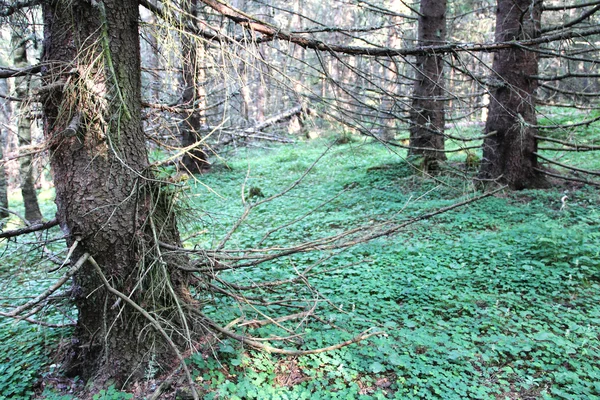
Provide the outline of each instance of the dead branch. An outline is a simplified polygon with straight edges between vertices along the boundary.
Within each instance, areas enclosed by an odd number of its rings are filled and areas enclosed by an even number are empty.
[[[585,12],[580,16],[559,26],[553,26],[542,29],[540,33],[546,33],[550,32],[557,31],[571,27],[581,22],[590,17],[600,10],[600,5],[597,6]]]
[[[254,267],[263,263],[295,254],[317,251],[345,249],[359,244],[368,242],[384,236],[392,235],[412,224],[423,221],[491,196],[505,189],[505,185],[496,189],[452,205],[410,219],[401,223],[391,223],[387,222],[360,226],[335,235],[329,236],[287,247],[282,247],[262,249],[223,249],[224,245],[223,241],[217,249],[212,251],[189,249],[173,246],[167,247],[171,250],[201,255],[205,260],[200,262],[197,268],[185,268],[188,272],[206,273],[210,274],[219,271]],[[234,226],[235,230],[248,215],[250,211],[247,207],[243,214]],[[223,263],[223,259],[233,261],[231,264]],[[231,230],[224,239],[230,238]],[[368,233],[361,236],[356,236],[364,232]],[[233,256],[241,253],[241,256]],[[264,198],[263,202],[269,200]]]
[[[0,239],[16,237],[22,235],[40,231],[49,229],[59,224],[58,219],[55,218],[49,221],[28,226],[23,228],[7,231],[0,232]]]
[[[243,213],[230,230],[217,246],[215,250],[217,252],[223,248],[227,242],[245,220],[253,209],[263,204],[285,195],[299,185],[309,173],[313,170],[316,165],[327,153],[331,148],[332,144],[321,154],[301,176],[284,190],[278,193],[255,203],[246,203],[244,198],[243,187],[242,190],[242,199],[246,206]]]
[[[203,318],[208,325],[218,332],[224,335],[256,349],[264,351],[268,353],[279,354],[294,356],[299,356],[322,353],[325,352],[339,349],[355,343],[357,343],[373,336],[384,335],[386,334],[382,331],[370,332],[369,334],[370,329],[351,339],[331,346],[310,350],[290,350],[277,348],[264,343],[261,343],[254,338],[247,336],[237,334],[220,326],[198,310],[193,310]]]
[[[554,129],[567,129],[576,127],[587,126],[591,125],[592,123],[600,121],[600,116],[598,117],[597,117],[585,120],[578,123],[564,124],[560,124],[548,126],[538,125],[528,125],[531,127],[547,130]]]
[[[573,30],[521,41],[517,41],[481,44],[471,44],[455,43],[444,45],[403,48],[347,46],[327,43],[316,39],[309,38],[304,35],[293,34],[245,13],[228,4],[221,0],[202,0],[202,2],[222,15],[254,33],[264,34],[263,38],[254,39],[258,43],[278,39],[294,43],[304,48],[313,49],[318,51],[375,57],[411,56],[465,51],[469,52],[494,51],[516,47],[533,46],[560,40],[565,40],[577,37],[592,36],[600,33],[600,26],[595,26],[589,29]]]
[[[266,319],[262,320],[256,320],[244,321],[237,325],[241,327],[245,326],[249,326],[255,328],[272,324],[274,321],[279,323],[297,319],[306,318],[312,314],[308,312],[299,312],[301,313],[292,314],[285,316],[277,318]]]
[[[590,6],[592,6],[600,4],[600,1],[592,1],[590,2],[578,4],[573,4],[551,5],[543,5],[542,10],[545,11],[562,11],[570,9],[578,8],[582,8]]]
[[[53,293],[57,290],[79,270],[88,259],[90,257],[89,253],[84,253],[74,265],[67,272],[64,276],[57,281],[54,285],[38,296],[34,299],[16,308],[9,313],[4,313],[0,314],[6,317],[16,318],[19,319],[19,315],[23,312],[32,308],[37,307]]]
[[[559,166],[564,168],[570,170],[587,174],[591,175],[600,176],[600,172],[591,170],[588,170],[571,166],[556,161],[548,158],[539,154],[539,153],[534,152],[533,154],[551,164]]]
[[[35,66],[24,67],[26,68],[17,69],[5,67],[0,67],[0,79],[4,79],[37,74],[37,73],[41,72],[42,65],[33,65]],[[36,2],[41,3],[39,0]],[[0,10],[0,16],[2,13]]]
[[[560,179],[568,181],[573,181],[600,187],[600,183],[583,179],[573,177],[569,177],[562,175],[552,173],[542,169],[536,168],[534,168],[536,171],[549,176]]]
[[[571,147],[577,150],[600,150],[600,146],[585,144],[581,144],[573,143],[557,139],[541,136],[535,135],[535,138],[541,141],[546,141],[560,144]]]
[[[539,152],[540,151],[548,151],[569,152],[579,152],[596,151],[597,149],[586,148],[580,147],[573,147],[569,148],[569,147],[564,148],[552,147],[538,147]]]
[[[459,152],[467,150],[478,149],[482,147],[482,145],[476,145],[470,146],[460,147],[456,149],[440,149],[420,147],[416,147],[393,142],[389,141],[385,141],[388,145],[401,148],[408,149],[426,151],[434,151],[440,153],[448,153]]]

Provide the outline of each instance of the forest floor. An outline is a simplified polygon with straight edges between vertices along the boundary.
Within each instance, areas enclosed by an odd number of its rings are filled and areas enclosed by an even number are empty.
[[[314,299],[316,318],[295,321],[304,343],[300,345],[270,341],[273,346],[297,349],[317,348],[341,343],[370,328],[383,333],[334,351],[304,356],[280,356],[252,350],[233,340],[222,338],[205,351],[189,356],[189,367],[205,399],[432,399],[532,399],[545,398],[600,399],[600,192],[595,188],[576,184],[560,185],[552,189],[504,192],[410,226],[397,233],[348,248],[319,263],[322,254],[304,253],[266,263],[259,268],[224,273],[222,277],[239,285],[292,277],[305,268],[316,263],[305,283],[290,291],[290,296]],[[251,248],[284,246],[341,232],[359,225],[390,221],[399,222],[474,197],[477,193],[463,164],[466,154],[454,153],[445,169],[434,177],[423,177],[393,149],[362,139],[330,147],[321,139],[290,146],[241,149],[222,155],[210,173],[185,181],[180,201],[184,234],[193,245],[210,249],[224,237],[243,211],[241,191],[248,202],[258,201],[282,191],[301,176],[326,150],[325,154],[295,189],[256,208],[229,240],[227,248]],[[50,381],[59,365],[51,357],[70,330],[39,327],[0,319],[0,399],[29,398],[35,394],[43,398],[68,399],[71,381]],[[2,302],[17,301],[36,292],[54,276],[34,267],[41,255],[29,252],[25,262],[2,244],[5,254],[0,265]],[[262,311],[215,295],[203,311],[225,325],[239,317],[262,320]],[[276,327],[247,325],[243,332],[255,336],[282,335]],[[134,398],[111,387],[96,398]],[[46,216],[53,215],[50,194],[41,196]],[[270,307],[269,318],[290,313],[282,308]],[[273,233],[261,243],[266,231],[286,223],[292,224]]]

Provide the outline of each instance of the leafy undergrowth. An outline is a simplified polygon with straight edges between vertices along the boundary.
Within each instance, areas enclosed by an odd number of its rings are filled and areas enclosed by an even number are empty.
[[[308,356],[279,356],[251,350],[225,338],[206,351],[192,355],[188,362],[205,399],[342,399],[412,398],[475,399],[600,398],[600,196],[595,189],[569,186],[566,203],[561,203],[566,187],[551,190],[504,193],[408,227],[392,237],[385,237],[339,252],[311,270],[310,287],[301,287],[294,295],[318,297],[319,318],[297,322],[304,341],[301,345],[271,341],[274,346],[296,349],[318,348],[342,342],[369,328],[385,333],[340,349]],[[393,151],[373,143],[352,142],[332,147],[294,191],[256,208],[227,243],[227,248],[277,247],[334,234],[355,226],[393,220],[399,222],[463,200],[475,194],[470,181],[456,177],[457,167],[434,178],[423,177]],[[276,194],[296,180],[326,150],[324,143],[316,141],[298,146],[243,150],[220,162],[198,182],[188,181],[191,190],[182,203],[187,236],[198,246],[209,248],[219,244],[242,211],[241,189],[248,203]],[[225,273],[221,276],[239,284],[291,277],[324,255],[307,253],[271,262],[258,269]],[[7,378],[0,385],[0,398],[27,398],[32,382],[39,380],[40,357],[26,362],[27,349],[9,354],[0,346],[4,366],[17,356],[26,388],[13,397],[5,394]],[[224,325],[238,317],[259,318],[228,299],[215,298],[203,310]],[[283,333],[272,326],[249,327],[237,332],[266,337]],[[291,224],[264,237],[273,227],[297,220]],[[284,315],[288,311],[271,307],[268,312]],[[111,389],[109,399],[123,395]],[[41,342],[27,341],[28,349]],[[449,165],[462,161],[459,154]]]
[[[598,192],[588,188],[563,188],[545,191],[523,191],[490,198],[410,227],[397,235],[357,246],[333,258],[323,269],[341,268],[311,277],[312,288],[339,308],[324,310],[324,320],[306,322],[304,348],[322,347],[349,339],[353,334],[374,326],[387,334],[342,349],[311,356],[284,357],[249,351],[226,339],[211,357],[196,355],[191,360],[208,398],[366,398],[484,398],[592,398],[600,396],[600,249]],[[443,175],[435,179],[424,179],[394,153],[370,144],[352,144],[332,148],[296,191],[257,210],[232,239],[232,247],[255,247],[266,231],[314,208],[314,212],[299,222],[270,236],[264,245],[281,245],[330,234],[363,223],[394,218],[401,220],[447,205],[473,194],[469,182]],[[299,176],[324,149],[316,144],[303,150],[284,148],[271,152],[254,150],[230,160],[228,166],[202,178],[202,183],[216,190],[222,198],[196,186],[197,205],[207,214],[197,227],[212,233],[198,239],[201,244],[216,244],[241,210],[240,187],[245,179],[247,188],[259,188],[266,197],[276,193]],[[262,276],[310,265],[315,259],[301,255],[290,262],[273,263],[267,271],[230,274],[241,282],[260,281]],[[238,317],[217,304],[211,312],[225,323]],[[267,336],[276,332],[261,328],[247,333]],[[559,200],[567,192],[566,206]],[[326,203],[342,190],[344,194]]]

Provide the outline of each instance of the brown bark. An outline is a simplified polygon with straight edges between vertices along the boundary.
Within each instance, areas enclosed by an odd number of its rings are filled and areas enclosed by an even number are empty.
[[[10,216],[7,210],[9,205],[8,203],[7,188],[8,190],[6,172],[4,167],[3,158],[3,154],[4,144],[2,138],[2,133],[0,130],[0,219]]]
[[[417,75],[413,91],[413,98],[411,114],[410,141],[410,146],[417,149],[410,149],[409,154],[424,157],[422,168],[427,171],[437,169],[437,162],[447,160],[444,151],[444,132],[445,118],[444,103],[441,99],[443,95],[443,61],[442,54],[431,54],[429,55],[417,55],[416,60]],[[418,29],[418,41],[420,47],[440,45],[446,41],[446,0],[421,0]]]
[[[25,211],[25,219],[31,223],[41,221],[43,217],[39,207],[34,181],[33,172],[33,157],[30,155],[25,155],[19,158],[20,168],[20,183]],[[30,146],[32,141],[30,106],[28,100],[18,103],[17,113],[18,115],[18,137],[19,147]],[[16,68],[24,68],[28,66],[27,53],[27,43],[24,32],[22,32],[18,26],[13,29],[11,40],[13,47],[13,62]],[[17,98],[28,99],[31,78],[28,76],[16,78],[15,83],[16,88],[15,90]]]
[[[203,65],[205,46],[195,38],[183,33],[182,40],[183,61],[182,66],[182,83],[184,87],[182,99],[183,104],[190,106],[190,111],[186,116],[180,127],[181,135],[181,142],[183,147],[188,147],[202,140],[200,133],[202,127],[205,123],[205,118],[198,109],[202,109],[207,95],[202,87],[204,79]],[[182,161],[184,168],[191,173],[199,173],[209,168],[208,155],[204,150],[202,145],[198,145],[184,154]],[[196,27],[196,19],[198,7],[198,0],[186,0],[183,5],[186,12],[190,15],[188,19],[190,24]]]
[[[7,141],[6,135],[7,137],[8,130],[1,126],[0,127],[0,219],[8,217],[10,214],[8,211],[9,206],[8,199],[8,184],[6,171],[4,161],[4,146]],[[0,115],[6,120],[10,120],[8,109],[8,103],[5,99],[0,99]],[[4,93],[8,93],[8,83],[4,80],[0,80],[0,90]]]
[[[162,258],[155,240],[177,244],[179,240],[168,192],[151,178],[141,121],[141,85],[138,28],[138,2],[134,0],[105,0],[99,3],[80,0],[59,0],[44,6],[44,85],[65,82],[49,93],[44,102],[44,133],[49,144],[56,191],[57,217],[69,244],[79,240],[74,260],[87,251],[101,267],[103,274],[113,287],[147,310],[155,319],[169,323],[171,328],[182,331],[187,320],[176,311],[187,295],[186,278],[173,268],[173,261]],[[74,276],[72,296],[79,313],[68,371],[86,378],[132,382],[143,376],[149,361],[154,358],[160,363],[170,354],[164,340],[137,310],[108,291],[100,275],[89,262]],[[174,332],[173,341],[180,342],[181,335]]]
[[[494,87],[492,91],[488,117],[486,122],[485,133],[497,132],[496,134],[485,139],[479,178],[486,180],[492,180],[507,184],[514,189],[534,188],[548,186],[543,175],[536,171],[538,164],[535,154],[537,147],[535,136],[537,131],[533,126],[537,125],[534,94],[538,86],[537,80],[531,77],[538,75],[538,54],[525,49],[511,48],[498,51],[494,56],[493,67],[494,75],[492,79]],[[542,1],[520,0],[499,0],[496,19],[496,42],[503,42],[534,39],[539,36]]]

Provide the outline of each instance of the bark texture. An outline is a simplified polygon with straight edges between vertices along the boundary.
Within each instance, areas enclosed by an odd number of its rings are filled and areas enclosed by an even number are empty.
[[[28,222],[32,223],[43,220],[42,214],[39,207],[35,186],[33,172],[33,157],[30,155],[26,155],[19,158],[20,168],[20,182],[25,211],[25,218]],[[31,145],[32,139],[32,124],[29,101],[27,100],[17,104],[18,128],[18,139],[19,147],[27,146]],[[26,36],[17,25],[13,30],[11,38],[13,50],[13,62],[15,67],[20,68],[24,68],[29,65],[27,57],[27,41]],[[31,79],[29,76],[15,78],[15,92],[17,97],[23,99],[28,99]]]
[[[414,84],[411,116],[410,139],[410,155],[424,156],[423,165],[423,170],[433,170],[437,168],[438,162],[446,160],[446,156],[444,152],[444,132],[445,118],[444,103],[441,99],[443,95],[443,54],[433,54],[431,55],[419,55],[416,59],[417,76]],[[446,0],[422,0],[420,6],[420,13],[418,25],[418,46],[429,46],[442,45],[446,39],[446,14],[447,4]]]
[[[3,162],[3,153],[4,145],[2,135],[0,130],[0,219],[5,218],[9,216],[8,209],[9,203],[8,205],[7,186],[7,180],[6,173]]]
[[[177,310],[188,296],[185,276],[173,268],[174,262],[161,256],[156,240],[177,244],[179,239],[167,191],[151,179],[141,121],[141,86],[138,29],[138,4],[136,0],[108,0],[93,2],[82,0],[60,0],[44,3],[44,80],[48,95],[44,102],[44,131],[49,144],[56,191],[57,216],[70,246],[75,240],[79,241],[74,261],[86,251],[93,257],[112,286],[146,309],[154,318],[171,325],[174,341],[178,343],[187,321]],[[106,290],[98,272],[89,262],[74,277],[72,294],[78,310],[78,320],[68,371],[86,378],[132,382],[143,376],[151,359],[162,363],[170,354],[163,338],[157,334],[142,315]]]
[[[204,44],[184,33],[181,42],[183,52],[182,77],[183,90],[182,102],[192,110],[186,116],[180,127],[182,144],[184,148],[195,144],[202,140],[200,133],[202,127],[205,123],[203,112],[198,110],[204,108],[206,101],[206,93],[203,87],[205,75],[203,69],[205,47]],[[191,173],[199,173],[209,168],[208,155],[200,144],[184,154],[182,161],[184,168]],[[190,17],[187,18],[192,26],[198,25],[196,19],[198,7],[198,0],[185,0],[183,4],[185,10]]]
[[[9,131],[0,126],[0,219],[8,217],[10,215],[8,211],[9,204],[8,201],[8,187],[7,176],[3,161],[4,161],[4,145],[6,142],[6,136]],[[9,119],[7,100],[0,99],[0,111],[3,117],[7,120]],[[0,88],[4,93],[8,93],[8,86],[6,80],[0,80]],[[2,225],[0,221],[0,226]]]
[[[537,122],[534,95],[538,85],[538,81],[529,77],[538,75],[538,54],[522,48],[510,48],[497,51],[494,56],[491,98],[485,133],[497,132],[494,136],[485,139],[479,178],[507,184],[514,189],[534,188],[547,186],[546,180],[542,174],[536,171],[538,164],[535,154],[537,147],[535,136]],[[526,0],[498,0],[496,23],[496,42],[533,39],[539,36],[542,1]]]

